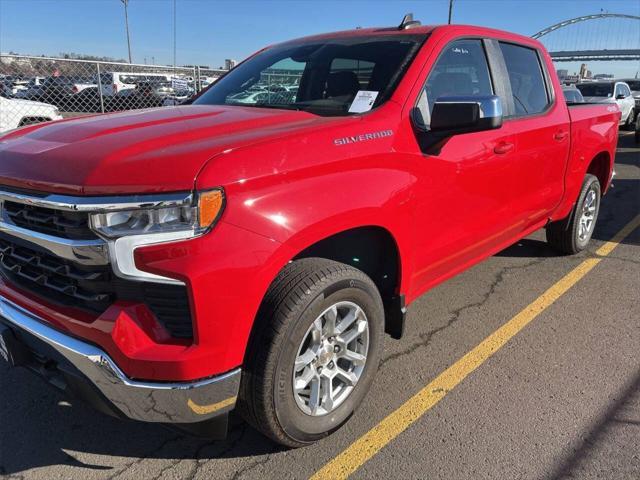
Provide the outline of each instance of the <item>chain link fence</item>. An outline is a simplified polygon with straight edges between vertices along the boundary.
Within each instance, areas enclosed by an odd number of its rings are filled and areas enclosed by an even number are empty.
[[[0,132],[34,123],[81,115],[166,106],[181,103],[212,83],[227,71],[197,67],[178,67],[78,60],[47,57],[36,57],[2,54],[0,58]]]

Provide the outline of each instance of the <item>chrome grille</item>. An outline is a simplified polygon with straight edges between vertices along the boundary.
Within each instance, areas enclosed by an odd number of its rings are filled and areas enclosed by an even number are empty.
[[[193,327],[187,289],[183,284],[164,284],[126,280],[114,274],[106,254],[106,244],[88,228],[88,212],[58,209],[12,201],[4,198],[2,218],[0,225],[0,274],[11,283],[52,303],[66,305],[86,311],[96,316],[102,314],[114,301],[123,300],[146,304],[172,337],[193,339]]]
[[[87,212],[79,212],[58,210],[4,200],[3,205],[3,217],[19,227],[38,232],[56,236],[61,238],[82,240],[99,238],[89,227],[89,217]]]
[[[108,284],[111,278],[109,266],[81,266],[52,255],[15,242],[8,237],[0,237],[0,267],[8,279],[21,286],[55,302],[69,303],[71,300],[75,306],[94,312],[103,312],[114,299],[108,288]]]

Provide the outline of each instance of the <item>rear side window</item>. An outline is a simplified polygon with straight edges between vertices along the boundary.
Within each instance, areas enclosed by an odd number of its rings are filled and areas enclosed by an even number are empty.
[[[543,112],[550,103],[546,88],[542,70],[536,50],[527,47],[500,42],[500,47],[504,58],[510,81],[516,116],[523,116]]]
[[[436,100],[441,97],[456,96],[493,95],[493,90],[486,56],[481,39],[457,40],[447,46],[432,68],[418,102],[417,107],[421,117],[415,119],[427,127],[430,123],[430,117]]]

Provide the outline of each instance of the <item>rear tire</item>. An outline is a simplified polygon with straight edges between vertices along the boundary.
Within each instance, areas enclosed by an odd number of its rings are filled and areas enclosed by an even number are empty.
[[[377,370],[381,353],[384,328],[384,314],[382,301],[376,286],[366,274],[348,265],[320,258],[306,258],[289,263],[272,283],[261,306],[244,365],[238,409],[248,423],[278,443],[291,447],[298,447],[310,444],[328,435],[345,423],[362,401],[370,386]],[[350,355],[358,360],[351,365],[347,359]]]
[[[555,249],[566,254],[575,254],[586,248],[592,236],[598,216],[601,196],[601,189],[598,178],[588,173],[585,178],[577,200],[569,216],[564,219],[550,223],[546,228],[546,234],[547,242]]]

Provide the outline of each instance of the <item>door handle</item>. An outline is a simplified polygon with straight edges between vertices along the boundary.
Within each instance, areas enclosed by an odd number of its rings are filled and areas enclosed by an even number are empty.
[[[501,142],[501,143],[495,146],[494,149],[494,153],[499,154],[504,154],[508,153],[514,149],[514,145],[513,143],[505,142]]]
[[[554,139],[557,141],[562,141],[566,139],[568,137],[569,133],[564,131],[559,131],[554,134]]]

